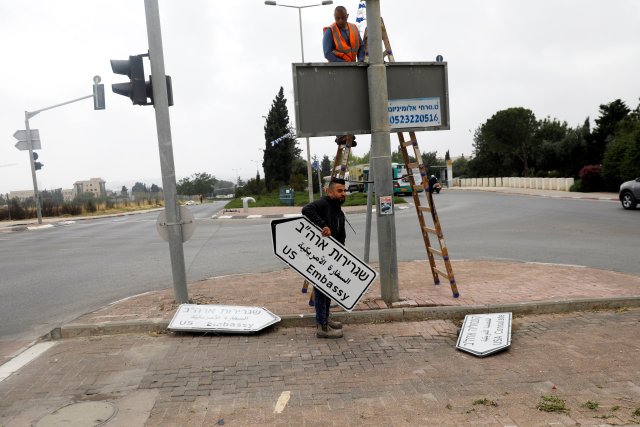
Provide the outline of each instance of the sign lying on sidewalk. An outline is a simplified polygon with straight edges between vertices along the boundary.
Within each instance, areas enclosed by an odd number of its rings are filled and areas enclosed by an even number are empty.
[[[305,217],[275,220],[271,222],[272,234],[275,255],[294,269],[306,279],[314,285],[315,289],[322,292],[347,311],[352,310],[377,276],[376,271],[359,259],[341,244],[331,237],[323,237],[319,228]]]
[[[237,333],[245,333],[256,332],[280,321],[280,317],[261,307],[236,306],[224,305],[209,305],[181,304],[170,323],[168,329],[176,331],[203,331]]]
[[[465,351],[480,357],[486,356],[507,348],[511,343],[511,334],[512,312],[498,313],[466,315],[458,339],[456,347],[461,350]]]

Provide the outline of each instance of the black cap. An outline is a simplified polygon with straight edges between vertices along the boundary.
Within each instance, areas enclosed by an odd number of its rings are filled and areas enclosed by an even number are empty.
[[[335,177],[332,177],[330,181],[330,182],[339,184],[344,185],[346,184],[346,181],[343,179]]]

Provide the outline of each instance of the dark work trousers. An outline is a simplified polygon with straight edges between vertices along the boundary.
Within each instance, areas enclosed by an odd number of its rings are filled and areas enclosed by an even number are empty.
[[[321,292],[316,289],[314,292],[314,304],[316,312],[316,323],[322,326],[327,326],[329,318],[330,313],[330,309],[331,299]]]

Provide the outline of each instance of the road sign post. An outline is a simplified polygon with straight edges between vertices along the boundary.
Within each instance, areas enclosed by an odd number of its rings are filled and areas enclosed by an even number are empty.
[[[376,271],[359,259],[346,248],[330,236],[326,237],[321,236],[322,231],[305,217],[299,217],[272,221],[271,225],[274,254],[313,284],[316,290],[323,293],[333,300],[345,310],[350,311],[354,308],[362,296],[377,277]]]

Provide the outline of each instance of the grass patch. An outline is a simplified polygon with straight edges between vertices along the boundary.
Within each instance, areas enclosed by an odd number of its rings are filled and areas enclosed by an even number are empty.
[[[452,408],[452,405],[450,403],[446,403],[448,404],[444,407],[449,410],[453,409]]]
[[[611,410],[613,412],[617,411],[621,408],[620,407],[619,405],[616,405],[612,407]]]
[[[257,201],[249,203],[249,207],[265,207],[284,206],[280,200],[279,192],[275,192],[263,195],[251,196]],[[354,193],[346,196],[346,200],[343,206],[366,206],[367,200],[367,193]],[[304,207],[308,202],[308,192],[304,191],[299,191],[295,193],[294,202],[294,206]],[[225,205],[225,209],[238,209],[243,207],[242,198],[235,198]],[[394,196],[394,203],[398,204],[407,203],[404,197]],[[314,200],[318,200],[321,196],[320,193],[314,193]],[[372,203],[376,203],[374,199]]]
[[[582,406],[583,407],[594,411],[598,409],[599,405],[597,402],[595,402],[588,400],[590,401],[585,402]]]
[[[568,412],[565,400],[559,398],[554,396],[546,396],[542,395],[536,407],[538,410],[546,412],[559,412],[564,413]]]
[[[637,408],[636,408],[634,412],[631,414],[635,417],[640,417],[640,407],[639,407]]]
[[[474,403],[471,404],[476,405],[493,406],[495,407],[499,405],[494,401],[490,400],[486,398],[482,398],[484,399],[478,399],[472,402]]]

